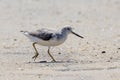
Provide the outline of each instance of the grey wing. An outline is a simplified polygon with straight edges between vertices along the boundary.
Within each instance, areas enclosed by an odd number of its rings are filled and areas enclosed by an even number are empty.
[[[39,32],[43,32],[50,33],[54,33],[56,31],[49,29],[43,28],[36,31]]]
[[[31,36],[36,37],[43,40],[47,41],[51,39],[53,37],[53,33],[52,33],[45,31],[40,31],[42,30],[38,31],[35,33],[29,33]]]

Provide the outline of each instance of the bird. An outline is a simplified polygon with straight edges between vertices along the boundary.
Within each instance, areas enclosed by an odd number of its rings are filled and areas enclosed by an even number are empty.
[[[32,32],[24,31],[22,30],[21,32],[28,38],[29,38],[30,41],[33,42],[32,45],[35,51],[35,55],[31,58],[35,60],[33,61],[35,61],[39,54],[37,48],[36,49],[36,44],[43,46],[47,46],[48,48],[47,52],[50,57],[51,57],[52,61],[56,62],[56,61],[53,56],[52,56],[50,52],[50,48],[54,46],[58,46],[64,43],[66,40],[69,34],[71,33],[81,38],[85,38],[82,36],[81,36],[74,32],[72,27],[71,26],[67,26],[63,27],[63,28],[59,30],[55,30],[43,28]]]

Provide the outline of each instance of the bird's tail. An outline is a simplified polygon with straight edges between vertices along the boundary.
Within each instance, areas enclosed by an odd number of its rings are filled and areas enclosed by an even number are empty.
[[[19,31],[25,35],[28,35],[30,33],[27,31],[20,30],[22,31]]]

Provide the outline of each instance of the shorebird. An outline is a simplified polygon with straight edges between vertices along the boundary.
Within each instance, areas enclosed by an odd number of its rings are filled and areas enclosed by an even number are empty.
[[[73,28],[71,27],[63,27],[60,31],[56,31],[48,29],[42,28],[44,29],[36,30],[35,32],[21,31],[24,35],[30,39],[33,43],[32,45],[35,51],[35,55],[32,57],[34,60],[35,61],[39,54],[35,46],[35,44],[38,44],[43,46],[47,46],[48,47],[48,51],[47,51],[49,55],[55,63],[56,61],[53,57],[50,52],[50,47],[55,46],[57,46],[65,42],[65,41],[70,33],[71,33],[81,38],[85,38],[81,36],[74,32],[73,33]]]

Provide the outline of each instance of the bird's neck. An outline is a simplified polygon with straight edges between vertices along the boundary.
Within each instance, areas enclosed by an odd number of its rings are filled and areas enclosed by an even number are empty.
[[[61,38],[64,42],[67,38],[68,34],[66,31],[62,30],[57,34],[55,35],[59,35],[57,37],[58,40],[61,40]]]
[[[63,30],[61,30],[61,35],[67,37],[69,33],[67,31]]]

